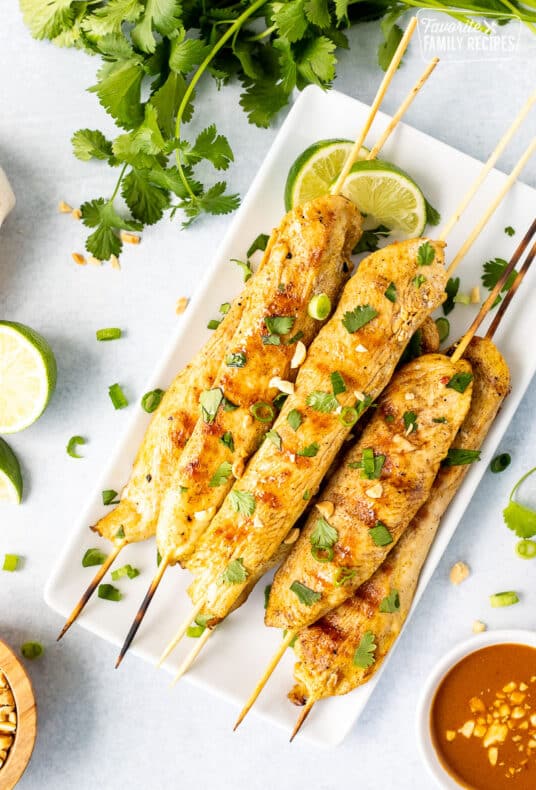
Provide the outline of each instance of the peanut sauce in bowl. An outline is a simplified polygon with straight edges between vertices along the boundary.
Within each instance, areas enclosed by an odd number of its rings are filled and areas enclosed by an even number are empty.
[[[440,785],[445,788],[465,788],[469,790],[536,790],[536,632],[511,631],[482,634],[455,648],[438,665],[427,682],[419,707],[418,720],[418,733],[425,762]]]

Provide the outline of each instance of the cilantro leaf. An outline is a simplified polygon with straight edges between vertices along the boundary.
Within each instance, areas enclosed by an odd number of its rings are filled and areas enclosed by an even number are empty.
[[[270,333],[281,335],[287,334],[291,331],[296,320],[296,316],[272,316],[270,317],[265,317],[264,322]]]
[[[222,575],[222,581],[229,584],[240,584],[246,581],[248,577],[248,571],[244,566],[242,557],[229,562]]]
[[[331,16],[328,4],[328,0],[305,0],[304,5],[305,14],[310,23],[324,29],[331,27]]]
[[[369,533],[375,545],[382,547],[391,544],[393,541],[392,535],[386,526],[381,522],[377,521],[375,526],[369,529]]]
[[[223,485],[228,482],[232,472],[232,464],[226,461],[221,463],[215,472],[212,476],[209,482],[209,487],[217,487]]]
[[[277,431],[270,429],[265,435],[265,440],[271,441],[280,451],[282,448],[282,441],[281,437]]]
[[[458,448],[450,448],[445,459],[443,460],[442,465],[448,467],[470,464],[480,460],[481,451],[477,450],[474,450]]]
[[[253,494],[249,492],[234,489],[230,492],[229,497],[230,503],[234,510],[245,516],[250,516],[254,513],[256,505],[255,498]]]
[[[302,39],[308,27],[307,19],[305,15],[304,0],[290,0],[290,2],[273,3],[272,8],[272,18],[279,31],[280,35],[291,44]]]
[[[222,215],[230,213],[238,208],[240,201],[239,196],[235,194],[225,194],[226,182],[217,182],[200,196],[198,200],[200,209],[208,213],[216,215]]]
[[[99,260],[108,260],[112,254],[118,255],[122,248],[122,243],[116,232],[122,229],[136,231],[141,229],[141,224],[135,221],[122,218],[116,212],[113,204],[103,198],[85,202],[80,208],[83,222],[87,227],[97,228],[86,240],[86,249]]]
[[[314,531],[310,534],[311,551],[316,560],[323,561],[331,561],[333,558],[333,547],[338,539],[338,531],[328,523],[323,517],[316,520]]]
[[[469,385],[473,380],[473,374],[468,372],[460,372],[453,375],[449,381],[447,382],[446,387],[454,390],[460,393],[464,393]]]
[[[384,294],[387,299],[393,303],[395,303],[397,298],[397,296],[396,285],[392,282],[391,282],[388,287],[385,291]]]
[[[307,83],[314,83],[321,87],[327,87],[335,77],[335,65],[337,61],[333,53],[336,48],[336,44],[325,36],[320,36],[316,38],[310,39],[302,50],[300,56],[296,59],[298,75]]]
[[[379,244],[380,240],[388,236],[390,232],[389,228],[383,225],[379,225],[378,227],[372,230],[367,230],[363,231],[362,235],[358,242],[352,251],[352,254],[358,254],[362,252],[373,252],[379,249]]]
[[[200,39],[186,38],[178,38],[173,41],[169,61],[169,66],[172,71],[179,72],[183,74],[187,74],[203,61],[211,49]]]
[[[321,593],[315,591],[295,579],[292,583],[289,588],[297,597],[300,602],[301,603],[306,606],[311,606],[321,598]]]
[[[426,221],[428,225],[437,226],[441,220],[441,214],[425,199],[426,217]]]
[[[83,25],[84,31],[98,38],[114,33],[121,33],[123,22],[135,22],[140,15],[143,9],[143,3],[139,0],[110,0],[106,5],[96,9],[92,15],[84,20]]]
[[[222,390],[219,388],[215,388],[210,390],[207,390],[201,393],[199,400],[201,408],[203,420],[207,423],[212,423],[216,416],[218,410],[224,398]]]
[[[338,371],[333,371],[330,376],[331,380],[333,395],[336,396],[346,391],[347,390],[342,374]]]
[[[319,449],[319,445],[315,442],[314,442],[297,452],[297,456],[308,457],[315,457],[317,454]]]
[[[252,243],[248,249],[246,255],[248,260],[257,250],[265,251],[270,237],[266,234],[260,233]]]
[[[352,311],[345,312],[342,323],[349,333],[354,333],[368,323],[379,314],[375,309],[368,305],[361,306],[358,306]]]
[[[74,133],[71,139],[74,154],[79,160],[88,161],[91,159],[108,160],[112,157],[112,145],[99,130],[81,129]]]
[[[143,110],[140,97],[141,85],[144,74],[143,66],[136,60],[127,60],[118,62],[104,72],[99,72],[99,82],[88,90],[94,92],[102,105],[122,128],[131,129],[135,127],[143,121]]]
[[[396,589],[392,589],[386,597],[384,597],[379,606],[379,611],[383,613],[393,613],[400,610],[400,602],[399,593]]]
[[[383,71],[387,70],[403,35],[402,29],[397,25],[393,25],[385,35],[384,33],[384,40],[380,45],[378,49],[378,62],[380,67]]]
[[[375,662],[374,654],[377,648],[373,632],[369,630],[364,633],[357,648],[354,653],[353,660],[353,664],[358,667],[364,669],[370,668]]]
[[[455,298],[458,292],[460,284],[460,277],[454,278],[449,278],[446,285],[445,290],[447,297],[442,306],[444,315],[448,315],[455,307]]]
[[[232,452],[234,452],[235,448],[233,436],[230,431],[226,431],[220,438],[220,441]]]
[[[531,538],[536,535],[536,512],[514,500],[510,500],[503,512],[503,517],[506,524],[518,537],[525,539]]]
[[[302,423],[303,418],[301,414],[298,410],[294,409],[288,413],[287,417],[287,421],[292,429],[296,432]]]
[[[122,179],[121,193],[133,216],[146,225],[152,225],[161,219],[165,210],[170,205],[169,192],[151,183],[147,177],[147,171],[133,169]]]
[[[417,261],[419,266],[428,266],[432,264],[435,258],[435,251],[431,244],[427,241],[419,246],[417,254]]]
[[[233,153],[226,138],[222,135],[218,135],[216,129],[216,125],[212,124],[201,132],[197,138],[191,152],[198,161],[202,159],[210,161],[217,170],[224,170],[228,168],[230,163],[234,160]]]
[[[505,267],[509,264],[506,260],[497,257],[484,263],[483,268],[483,272],[481,279],[484,286],[491,292],[503,275]],[[512,286],[517,276],[517,271],[514,269],[510,274],[501,290],[501,294],[507,292]],[[493,307],[499,304],[502,298],[499,294],[494,302]]]
[[[338,402],[335,396],[330,393],[318,391],[313,391],[307,396],[306,403],[313,409],[321,413],[329,413],[338,408]]]
[[[162,85],[150,98],[150,103],[156,108],[158,115],[158,121],[163,134],[168,138],[174,137],[176,116],[183,98],[186,91],[186,82],[183,76],[176,72],[171,71]],[[191,119],[193,109],[190,101],[183,115],[183,120],[187,122]]]
[[[241,95],[239,102],[244,111],[247,115],[249,122],[261,128],[267,128],[275,115],[287,104],[289,92],[280,84],[274,84],[270,79],[248,83],[246,89]]]
[[[34,38],[39,39],[50,38],[54,38],[60,34],[74,20],[74,12],[72,8],[72,0],[50,0],[45,3],[40,2],[38,3],[34,0],[20,0],[20,5],[25,24],[28,26]]]
[[[416,431],[418,427],[417,420],[417,415],[412,411],[406,411],[403,415],[403,419],[404,425],[406,429],[406,434],[408,434]]]
[[[131,37],[135,45],[144,52],[151,53],[155,51],[157,43],[153,31],[157,32],[163,35],[169,35],[180,26],[181,0],[147,0],[143,16],[131,32]]]

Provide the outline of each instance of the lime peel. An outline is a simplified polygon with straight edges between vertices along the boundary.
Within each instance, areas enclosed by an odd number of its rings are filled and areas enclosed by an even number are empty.
[[[10,502],[16,504],[21,503],[23,488],[23,481],[19,463],[14,453],[7,443],[0,437],[0,502]]]

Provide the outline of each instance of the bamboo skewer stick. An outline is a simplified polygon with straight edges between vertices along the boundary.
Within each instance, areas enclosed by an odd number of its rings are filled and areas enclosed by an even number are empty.
[[[522,267],[512,285],[505,296],[485,335],[486,339],[492,339],[510,303],[522,282],[536,254],[536,245],[534,245],[528,255]],[[531,227],[536,233],[536,219]]]
[[[103,564],[99,569],[90,583],[73,609],[61,631],[57,638],[57,642],[62,638],[81,613],[89,601],[97,587],[121,551],[128,542],[125,540],[114,546],[113,550],[108,556]]]
[[[255,702],[270,677],[280,661],[287,648],[296,636],[296,631],[288,631],[281,644],[267,666],[265,671],[250,697],[243,708],[234,726],[233,730],[235,731],[241,723]]]
[[[492,216],[499,205],[518,178],[524,167],[536,150],[536,136],[532,140],[503,185],[465,241],[452,261],[447,271],[447,275],[451,276],[474,243]]]
[[[194,648],[186,657],[180,667],[171,684],[172,688],[176,684],[189,669],[194,662],[208,640],[212,632],[208,627],[199,638]]]
[[[115,665],[116,670],[119,667],[142,621],[154,595],[158,587],[169,564],[169,558],[167,557],[162,560],[138,611],[133,621],[120,652]]]
[[[435,57],[428,65],[419,79],[415,84],[392,118],[388,125],[374,146],[366,157],[367,161],[375,159],[391,134],[398,124],[429,77],[432,73],[439,62],[439,58]],[[357,156],[360,154],[358,150]]]
[[[455,226],[493,167],[523,122],[536,100],[536,90],[526,102],[488,159],[475,180],[467,192],[460,201],[455,211],[441,232],[439,239],[443,241],[448,237]]]
[[[294,728],[290,737],[289,742],[292,742],[304,723],[316,702],[316,698],[310,698],[302,710],[297,720]]]
[[[170,641],[157,662],[156,666],[160,667],[165,660],[173,651],[185,635],[188,628],[201,611],[205,603],[203,598],[199,602],[189,614],[177,631],[172,640]],[[210,635],[210,628],[206,630]],[[204,641],[206,641],[208,637],[206,637]]]
[[[380,105],[386,93],[395,73],[408,46],[417,24],[417,18],[413,17],[409,23],[380,85],[370,110],[369,115],[361,132],[356,139],[343,168],[331,190],[331,194],[335,195],[339,194],[352,166],[359,156],[359,153],[378,111]]]
[[[518,246],[511,258],[503,273],[481,307],[473,322],[458,343],[452,357],[453,362],[459,361],[463,356],[470,342],[476,333],[479,327],[489,312],[492,308],[495,301],[508,281],[511,273],[515,268],[530,241],[536,232],[536,220],[534,220],[531,226]],[[534,244],[528,255],[523,268],[523,274],[520,272],[516,279],[518,282],[516,289],[521,282],[524,275],[530,266],[536,253],[536,244]],[[498,318],[497,326],[501,319],[504,311]],[[494,327],[490,336],[492,336],[496,328]],[[508,305],[512,297],[509,298],[507,305]]]

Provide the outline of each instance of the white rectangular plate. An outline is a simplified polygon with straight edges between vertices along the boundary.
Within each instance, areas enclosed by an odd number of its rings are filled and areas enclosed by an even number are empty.
[[[235,296],[241,288],[241,275],[229,258],[245,258],[245,252],[256,235],[278,225],[284,213],[283,193],[286,176],[295,157],[312,142],[329,137],[354,137],[370,109],[365,104],[334,91],[325,93],[313,87],[304,91],[290,112],[232,224],[206,276],[155,374],[148,380],[147,389],[166,387],[208,336],[207,321],[217,315],[220,303]],[[265,664],[280,641],[280,633],[263,625],[263,580],[245,605],[228,619],[213,636],[187,679],[209,691],[225,697],[237,706],[243,704]],[[527,338],[536,336],[536,271],[530,272],[496,338],[512,370],[513,390],[487,438],[481,462],[473,466],[448,512],[424,568],[416,597],[416,605],[478,484],[536,369],[536,355],[525,354]],[[105,474],[96,484],[91,499],[49,581],[44,598],[51,607],[66,617],[96,569],[82,569],[80,560],[87,548],[101,544],[104,549],[110,547],[87,529],[103,514],[101,491],[108,488],[122,489],[150,417],[139,409],[135,415]],[[409,172],[420,185],[429,201],[447,218],[480,169],[481,163],[403,124],[382,152],[383,157]],[[495,256],[508,257],[532,220],[536,191],[518,183],[498,211],[459,270],[462,292],[479,283],[483,261]],[[129,583],[122,604],[109,604],[93,598],[78,622],[99,636],[120,646],[155,569],[155,546],[153,541],[126,547],[119,564],[129,562],[142,570],[141,575]],[[190,578],[187,572],[172,568],[166,575],[131,651],[153,664],[191,606],[185,591]],[[320,702],[300,736],[321,745],[335,745],[343,739],[363,709],[382,671],[371,682],[348,695]],[[256,713],[289,731],[299,711],[285,699],[292,684],[292,654],[289,650],[255,707]],[[448,241],[451,258],[506,177],[494,170]],[[459,337],[473,317],[477,308],[460,305],[451,315],[451,338]],[[173,672],[194,640],[186,639],[165,667]],[[370,146],[390,119],[380,113],[367,142]],[[503,231],[510,224],[518,231],[512,240]],[[235,711],[229,711],[230,724]]]

